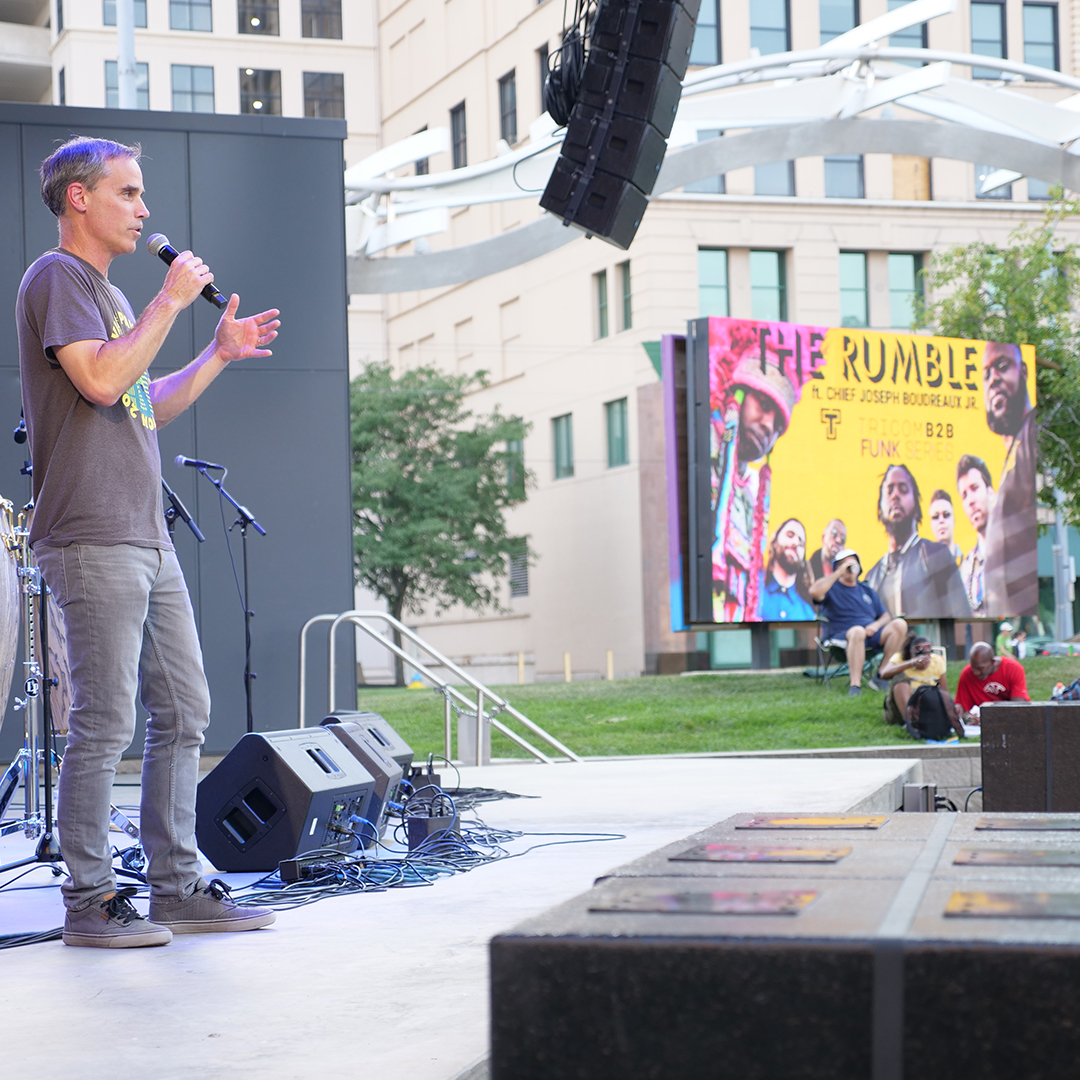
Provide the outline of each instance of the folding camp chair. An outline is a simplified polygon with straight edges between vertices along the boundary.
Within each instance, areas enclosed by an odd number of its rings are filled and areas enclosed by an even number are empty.
[[[849,671],[846,654],[846,638],[831,636],[827,620],[818,617],[818,632],[814,639],[817,652],[817,681],[822,682],[829,688],[831,679],[848,675]],[[868,680],[873,676],[877,666],[876,662],[883,652],[883,648],[879,645],[873,648],[867,648],[863,670],[863,679]]]

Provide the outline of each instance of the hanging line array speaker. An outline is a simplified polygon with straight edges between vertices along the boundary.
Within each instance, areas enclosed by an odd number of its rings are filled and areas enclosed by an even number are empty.
[[[637,232],[662,163],[681,94],[681,82],[688,65],[700,0],[600,0],[593,21],[582,83],[560,153],[539,205],[562,218],[564,225],[574,225],[625,250]]]

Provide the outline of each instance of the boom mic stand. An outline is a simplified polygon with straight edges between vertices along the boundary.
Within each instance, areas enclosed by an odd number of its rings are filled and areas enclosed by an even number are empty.
[[[254,732],[253,707],[253,683],[257,676],[251,669],[251,620],[254,614],[249,605],[249,588],[247,530],[249,526],[255,529],[260,535],[265,536],[267,532],[256,520],[248,509],[236,501],[222,485],[228,470],[221,466],[222,474],[221,479],[216,479],[207,472],[208,465],[190,462],[218,491],[220,496],[227,500],[238,513],[238,518],[229,529],[239,526],[241,530],[243,559],[243,595],[242,600],[244,611],[245,635],[245,661],[244,680],[246,703],[246,729],[248,733]]]

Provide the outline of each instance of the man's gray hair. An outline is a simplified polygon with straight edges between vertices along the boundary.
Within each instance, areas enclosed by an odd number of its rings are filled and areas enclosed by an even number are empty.
[[[137,144],[131,146],[109,140],[74,135],[54,151],[41,165],[40,170],[42,198],[51,212],[59,219],[66,211],[68,186],[72,183],[83,183],[90,191],[109,171],[108,162],[116,158],[128,158],[138,161],[141,155],[141,146]]]

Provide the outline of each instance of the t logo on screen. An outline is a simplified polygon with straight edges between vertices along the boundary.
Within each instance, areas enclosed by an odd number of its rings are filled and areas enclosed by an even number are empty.
[[[839,409],[821,408],[821,423],[827,425],[826,439],[831,440],[835,440],[838,435],[838,428],[841,422],[841,413]]]

